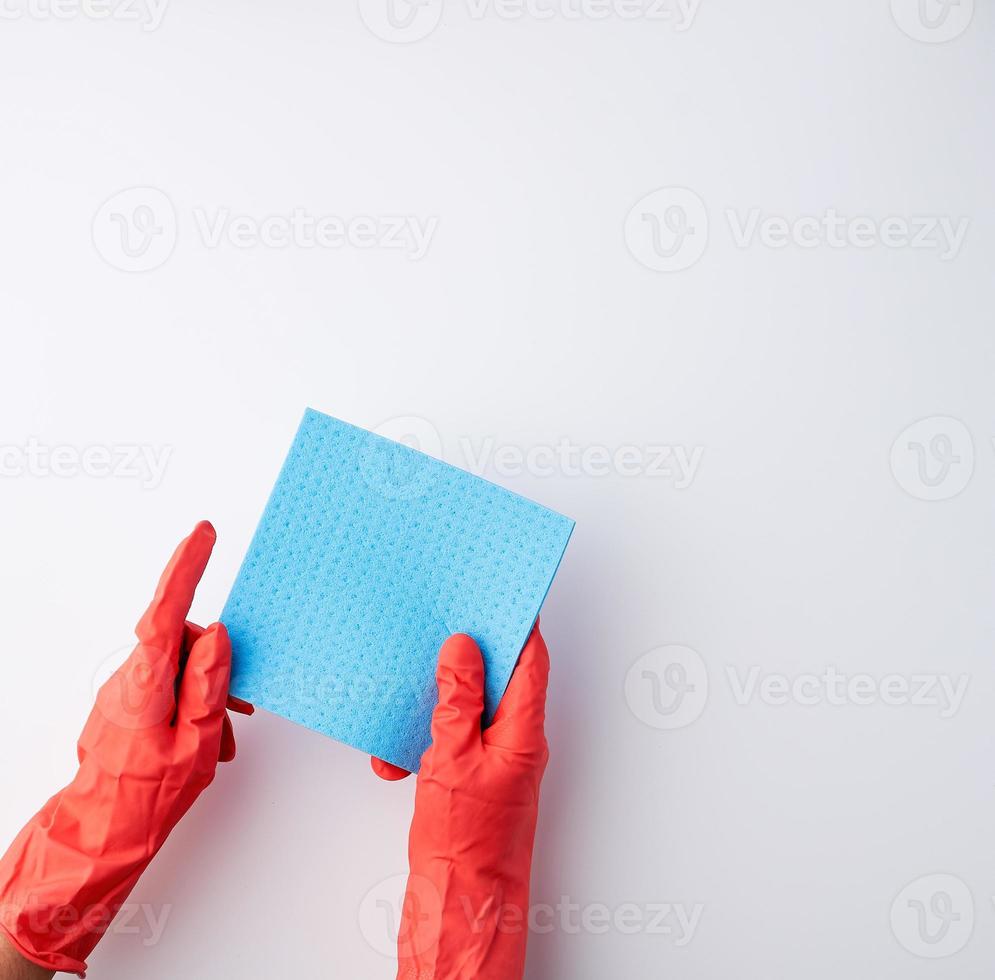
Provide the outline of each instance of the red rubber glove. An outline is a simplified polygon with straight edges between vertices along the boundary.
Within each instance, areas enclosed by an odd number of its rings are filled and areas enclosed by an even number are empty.
[[[87,958],[171,830],[213,778],[217,763],[235,757],[235,742],[226,709],[232,650],[224,626],[217,622],[205,630],[184,621],[217,537],[211,524],[203,521],[180,545],[161,578],[154,600],[136,628],[139,646],[100,690],[78,744],[79,770],[72,783],[51,799],[20,833],[0,862],[0,926],[23,957],[44,968],[85,974]],[[249,710],[232,698],[233,710]]]
[[[404,902],[398,945],[398,980],[518,980],[524,972],[528,927],[530,870],[538,811],[540,785],[549,755],[543,727],[550,658],[537,624],[524,648],[507,691],[489,728],[482,731],[484,669],[480,651],[473,639],[459,633],[441,647],[437,675],[439,702],[432,719],[432,744],[423,756],[409,841],[410,875]],[[389,766],[386,776],[395,778],[404,771]],[[374,760],[374,770],[381,774],[387,764]]]

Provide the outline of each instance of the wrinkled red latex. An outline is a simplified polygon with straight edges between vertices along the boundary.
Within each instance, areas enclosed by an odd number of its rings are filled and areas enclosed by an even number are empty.
[[[214,777],[216,764],[234,758],[235,744],[226,708],[232,651],[224,625],[217,623],[205,629],[184,621],[217,537],[210,523],[202,522],[180,545],[161,578],[154,600],[136,628],[139,644],[122,667],[102,687],[78,743],[79,771],[69,786],[53,797],[19,834],[0,862],[0,927],[24,957],[48,969],[85,974],[87,959],[137,880],[179,820]],[[232,698],[233,710],[248,710]]]
[[[423,756],[409,841],[410,871],[398,940],[398,980],[520,980],[524,972],[528,925],[529,885],[541,781],[549,755],[543,727],[550,658],[537,625],[524,648],[510,684],[490,727],[482,731],[484,669],[479,648],[469,636],[455,634],[441,648],[437,673],[439,702],[432,719],[432,744]],[[374,769],[386,778],[397,778],[404,772],[374,759]]]

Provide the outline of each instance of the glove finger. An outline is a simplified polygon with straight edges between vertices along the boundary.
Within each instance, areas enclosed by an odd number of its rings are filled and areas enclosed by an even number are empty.
[[[374,756],[371,760],[372,769],[377,776],[386,781],[398,781],[408,777],[412,774],[407,770],[387,762]]]
[[[227,708],[231,711],[244,715],[251,716],[255,710],[254,705],[247,701],[229,694],[227,700]]]
[[[484,705],[484,668],[481,653],[475,641],[466,634],[455,634],[447,639],[441,648],[436,675],[438,687],[439,701],[433,713],[431,730],[433,751],[453,759],[481,744],[481,721]]]
[[[188,652],[204,631],[202,627],[191,623],[183,623],[181,639],[175,654],[140,642],[125,662],[98,691],[95,707],[100,718],[122,728],[132,730],[145,730],[162,724],[175,725],[181,675]],[[173,663],[177,666],[166,671],[165,665]]]
[[[224,716],[230,678],[231,660],[231,646],[227,631],[221,623],[215,623],[206,629],[190,648],[180,685],[177,712],[179,723],[196,724],[208,719],[220,719]]]
[[[161,654],[164,668],[173,670],[174,676],[178,668],[185,621],[190,609],[196,588],[206,567],[216,540],[216,532],[209,522],[201,521],[190,535],[180,543],[161,577],[153,600],[136,627],[136,635],[142,644]]]
[[[236,757],[236,746],[233,728],[230,717],[225,713],[223,720],[220,752],[219,753],[219,762],[230,762]]]
[[[544,721],[550,664],[547,647],[539,630],[538,621],[524,647],[506,692],[499,705],[492,724],[483,734],[484,743],[520,751],[541,751],[545,746]]]

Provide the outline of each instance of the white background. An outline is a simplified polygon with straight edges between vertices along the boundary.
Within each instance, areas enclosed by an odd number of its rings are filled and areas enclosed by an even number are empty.
[[[948,8],[906,0],[817,4],[702,0],[690,19],[676,8],[539,3],[519,17],[480,0],[398,7],[391,35],[384,3],[173,1],[155,30],[143,4],[101,21],[92,10],[5,0],[0,28],[0,284],[3,380],[0,386],[0,603],[4,632],[0,709],[1,837],[6,840],[74,772],[74,745],[100,675],[123,649],[174,544],[203,516],[215,521],[220,541],[192,613],[200,623],[216,619],[305,405],[368,427],[411,415],[438,433],[447,459],[461,466],[485,448],[594,447],[586,466],[487,466],[483,475],[576,518],[578,527],[542,617],[554,664],[547,728],[551,745],[534,866],[534,902],[589,909],[530,940],[529,980],[984,977],[995,958],[995,666],[993,276],[992,6],[985,0]],[[240,753],[180,825],[132,897],[169,914],[163,936],[110,934],[91,959],[94,980],[287,976],[392,978],[393,962],[376,951],[387,925],[359,909],[365,895],[403,872],[414,785],[380,783],[359,753],[261,712],[236,722]],[[197,224],[226,212],[258,222],[299,209],[313,217],[438,220],[424,256],[381,246],[208,242]],[[27,457],[30,443],[63,451],[62,472],[90,446],[170,453],[162,481],[88,471],[60,476]],[[749,677],[822,678],[827,669],[873,678],[870,697],[740,695]],[[702,451],[689,485],[666,473],[601,471],[598,447]],[[968,683],[960,705],[887,703],[881,685],[893,675]],[[665,704],[675,652],[645,653],[679,644],[695,690],[671,716],[647,700],[654,679]],[[960,248],[893,238],[896,227],[968,221]],[[693,935],[652,927],[655,906],[702,907]],[[838,213],[846,223],[840,240],[803,221],[812,248],[778,235],[779,226]],[[645,918],[635,933],[591,923],[630,904]]]

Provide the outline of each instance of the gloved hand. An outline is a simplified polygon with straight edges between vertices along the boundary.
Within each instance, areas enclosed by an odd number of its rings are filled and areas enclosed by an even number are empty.
[[[53,797],[20,833],[0,862],[0,927],[25,959],[49,969],[85,974],[86,959],[171,830],[213,778],[218,761],[230,761],[235,755],[234,737],[226,709],[232,650],[224,626],[217,622],[205,630],[184,621],[217,537],[211,524],[203,521],[179,546],[161,578],[155,597],[135,630],[140,645],[100,690],[78,744],[79,771],[69,786]],[[251,713],[251,708],[232,698],[230,707]]]
[[[517,980],[523,976],[528,930],[530,873],[541,782],[549,754],[543,728],[550,658],[537,624],[523,650],[509,686],[490,727],[482,731],[484,668],[479,649],[471,637],[460,634],[450,637],[440,651],[437,675],[439,701],[432,720],[432,743],[422,759],[409,842],[410,871],[398,940],[398,980]],[[394,779],[405,771],[374,759],[374,770]]]

